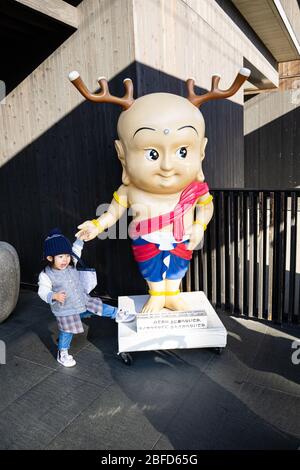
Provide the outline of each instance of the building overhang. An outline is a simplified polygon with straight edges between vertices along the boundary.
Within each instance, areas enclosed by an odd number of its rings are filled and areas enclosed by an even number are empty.
[[[17,3],[32,10],[37,13],[44,15],[65,25],[77,29],[79,25],[79,13],[76,7],[73,6],[64,1],[60,0],[50,0],[46,1],[34,0],[13,0]]]
[[[296,60],[300,58],[300,39],[296,34],[280,0],[232,0],[232,2],[274,57],[279,62],[283,62]],[[299,13],[299,22],[300,20],[300,11],[296,11]]]

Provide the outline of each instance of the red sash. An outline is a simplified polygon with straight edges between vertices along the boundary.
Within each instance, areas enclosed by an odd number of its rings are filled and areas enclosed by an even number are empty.
[[[134,239],[161,229],[164,227],[173,223],[173,234],[176,241],[181,241],[184,234],[184,223],[183,218],[185,213],[190,209],[200,196],[206,194],[209,190],[207,183],[193,182],[182,191],[180,198],[173,211],[148,219],[143,220],[135,224],[133,223],[130,230],[130,236]]]
[[[147,261],[152,258],[156,256],[162,252],[158,248],[154,243],[149,243],[146,245],[140,245],[132,246],[134,257],[137,262]],[[188,249],[184,243],[179,243],[174,249],[170,250],[170,254],[171,253],[181,258],[188,260],[192,258],[193,251]]]

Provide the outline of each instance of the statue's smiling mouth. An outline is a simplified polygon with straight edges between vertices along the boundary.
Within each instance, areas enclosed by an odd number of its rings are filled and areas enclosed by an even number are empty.
[[[176,173],[166,174],[160,174],[162,173],[158,174],[159,176],[165,179],[171,178],[171,177],[176,175]]]

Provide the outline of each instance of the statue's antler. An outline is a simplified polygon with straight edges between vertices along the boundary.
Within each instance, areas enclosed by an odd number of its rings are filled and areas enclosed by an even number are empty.
[[[100,92],[96,94],[90,92],[82,80],[78,72],[74,71],[69,74],[69,78],[72,83],[85,98],[90,101],[99,103],[104,102],[116,104],[121,106],[125,110],[129,109],[134,102],[133,93],[133,84],[131,79],[127,78],[123,80],[124,85],[125,89],[125,94],[122,98],[114,96],[109,93],[109,89],[107,81],[104,77],[99,77],[98,82],[101,88]]]
[[[197,107],[201,106],[203,103],[213,99],[227,98],[235,94],[247,79],[250,75],[251,71],[245,67],[240,70],[231,86],[226,90],[220,90],[218,87],[219,82],[221,77],[218,75],[213,75],[212,82],[211,91],[208,92],[202,95],[196,95],[194,91],[194,86],[195,82],[193,78],[189,78],[186,82],[188,91],[188,95],[187,99]]]

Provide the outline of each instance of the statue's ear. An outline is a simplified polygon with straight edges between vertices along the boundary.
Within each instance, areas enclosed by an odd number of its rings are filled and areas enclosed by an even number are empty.
[[[200,182],[204,182],[205,178],[202,169],[202,162],[205,157],[205,150],[208,140],[206,137],[204,137],[201,144],[200,153],[201,160],[200,163],[200,169],[197,175],[196,180]]]
[[[130,183],[130,181],[126,170],[126,166],[125,153],[124,148],[121,141],[119,140],[115,140],[114,145],[115,143],[115,148],[117,152],[118,157],[122,165],[123,170],[122,175],[122,183],[125,185],[129,185]]]
[[[117,151],[118,158],[119,158],[121,162],[125,160],[125,154],[123,146],[120,140],[115,140],[114,142],[116,151]]]
[[[201,144],[201,159],[202,161],[205,157],[205,149],[208,142],[208,139],[205,137],[204,137]]]

